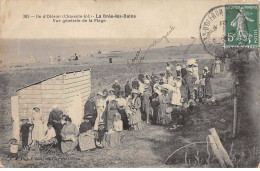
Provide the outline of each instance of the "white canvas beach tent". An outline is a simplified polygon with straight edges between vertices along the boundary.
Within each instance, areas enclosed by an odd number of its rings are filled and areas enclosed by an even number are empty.
[[[79,125],[84,114],[84,107],[85,103],[89,96],[91,92],[91,69],[86,70],[63,73],[30,85],[24,87],[17,90],[17,96],[11,97],[11,108],[13,124],[13,138],[19,139],[19,131],[21,123],[20,119],[26,117],[31,121],[32,115],[32,109],[35,107],[39,107],[41,111],[43,117],[44,126],[48,125],[47,124],[49,115],[52,109],[53,105],[57,105],[59,109],[63,111],[63,113],[68,114],[72,119],[72,123]]]

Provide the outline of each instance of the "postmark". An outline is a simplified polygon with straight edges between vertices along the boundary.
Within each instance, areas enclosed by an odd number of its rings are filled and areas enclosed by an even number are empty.
[[[217,53],[223,53],[224,49],[224,45],[225,33],[224,28],[225,30],[225,6],[221,5],[210,9],[203,18],[200,25],[200,39],[204,46],[204,49],[209,53],[214,56],[218,56],[221,55]]]

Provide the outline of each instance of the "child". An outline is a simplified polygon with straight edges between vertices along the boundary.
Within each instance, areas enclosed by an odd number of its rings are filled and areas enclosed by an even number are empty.
[[[10,144],[10,152],[8,156],[8,158],[12,159],[16,159],[17,161],[18,157],[18,144],[19,146],[17,139],[13,138],[9,141],[11,141]]]
[[[113,148],[114,147],[115,147],[120,144],[120,132],[123,131],[123,123],[121,119],[121,116],[118,112],[114,114],[114,117],[113,128],[112,128],[107,132],[106,137],[106,141],[108,146]]]
[[[103,148],[102,142],[103,144],[104,135],[106,131],[105,127],[105,123],[104,122],[100,122],[98,128],[98,130],[96,136],[96,146],[100,148]]]
[[[22,143],[23,148],[26,148],[28,145],[29,131],[30,127],[32,127],[35,125],[31,124],[28,123],[29,119],[25,118],[23,119],[22,120],[22,125],[20,131],[21,135]]]

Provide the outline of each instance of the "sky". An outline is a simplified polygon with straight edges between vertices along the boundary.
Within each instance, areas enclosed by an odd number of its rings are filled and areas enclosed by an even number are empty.
[[[45,0],[1,0],[0,9],[1,18],[0,33],[0,38],[4,38],[13,39],[17,38],[28,39],[55,38],[159,38],[166,34],[170,29],[171,26],[175,28],[168,38],[182,38],[199,37],[199,26],[202,19],[209,10],[214,7],[228,2],[229,1],[205,0],[130,0]],[[109,19],[104,23],[55,23],[50,19],[22,18],[27,14],[31,16],[40,15],[62,15],[66,14],[77,15],[91,14],[89,15],[104,14],[131,14],[136,16],[136,18],[130,19]]]

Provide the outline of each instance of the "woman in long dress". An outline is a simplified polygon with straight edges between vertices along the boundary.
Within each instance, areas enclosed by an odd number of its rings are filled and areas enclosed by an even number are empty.
[[[109,131],[113,126],[114,116],[116,112],[117,114],[118,110],[118,104],[116,100],[113,100],[109,102],[107,107],[107,111],[106,124],[106,130]]]
[[[38,107],[34,107],[33,109],[32,122],[34,125],[32,132],[32,140],[35,142],[39,142],[43,140],[44,138],[44,133],[43,124],[42,115],[39,108]]]
[[[91,121],[92,117],[91,115],[87,115],[83,117],[84,122],[81,123],[79,130],[80,134],[79,135],[79,146],[81,151],[86,151],[88,150],[95,149],[96,145],[95,144],[95,134],[92,128]]]
[[[220,72],[220,64],[221,62],[218,58],[215,62],[215,74],[219,74]]]
[[[109,130],[105,136],[105,139],[106,143],[105,147],[113,147],[111,148],[117,147],[120,143],[120,132],[123,131],[123,123],[121,119],[121,116],[118,112],[114,114],[113,125],[113,127]]]
[[[130,114],[129,119],[129,123],[134,130],[140,130],[142,129],[141,124],[141,110],[140,112],[141,104],[141,100],[139,96],[137,95],[139,95],[139,91],[135,89],[133,89],[132,92],[132,97],[129,104],[131,113],[128,114]]]
[[[199,71],[198,64],[196,63],[194,63],[192,68],[194,77],[196,77],[196,80],[194,84],[199,84]]]
[[[62,153],[73,152],[74,150],[78,144],[78,136],[79,132],[77,127],[76,125],[71,123],[72,121],[70,117],[68,116],[66,116],[64,120],[65,122],[65,123],[61,131],[62,142],[61,143],[61,149]]]
[[[168,89],[164,88],[161,89],[162,94],[160,95],[159,96],[159,104],[160,102],[159,109],[158,118],[159,124],[166,124],[167,120],[166,122],[166,109],[168,105],[168,99],[167,97]]]
[[[105,122],[106,118],[105,111],[106,105],[106,101],[102,98],[103,94],[102,92],[98,92],[97,95],[96,105],[97,111],[97,117],[95,121],[94,128],[95,131],[99,131],[98,130],[100,123],[101,123]]]
[[[204,68],[203,73],[203,77],[205,80],[205,97],[207,98],[211,98],[212,96],[212,89],[210,79],[213,78],[212,74],[210,73],[207,66],[205,67]]]
[[[178,78],[177,76],[174,87],[175,88],[172,95],[171,104],[175,105],[176,106],[180,106],[182,105],[181,100],[181,90],[180,90],[182,83],[181,77],[179,76]]]

